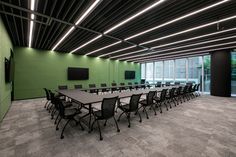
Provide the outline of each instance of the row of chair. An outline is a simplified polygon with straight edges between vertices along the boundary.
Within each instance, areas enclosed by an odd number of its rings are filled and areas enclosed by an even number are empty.
[[[165,106],[167,110],[172,107],[171,104],[177,105],[188,100],[195,97],[200,96],[200,93],[198,92],[200,84],[190,85],[175,87],[168,89],[163,89],[158,96],[157,91],[151,91],[146,95],[146,99],[141,99],[141,94],[136,94],[131,96],[129,103],[119,102],[121,103],[117,104],[118,97],[108,98],[104,98],[101,105],[101,110],[93,109],[93,113],[94,119],[89,132],[93,131],[94,125],[96,123],[98,127],[100,135],[100,140],[103,139],[100,126],[100,120],[105,120],[104,127],[108,119],[113,118],[115,122],[118,133],[120,130],[117,121],[119,122],[122,115],[126,115],[128,122],[128,127],[132,126],[131,125],[130,120],[131,112],[139,116],[139,122],[142,122],[142,118],[140,112],[141,109],[145,112],[147,120],[149,117],[147,108],[153,110],[155,115],[157,114],[155,109],[159,109],[161,114],[163,105]],[[66,119],[67,121],[62,130],[61,135],[61,139],[65,137],[63,134],[66,127],[71,120],[75,121],[79,125],[83,131],[84,129],[80,121],[75,119],[76,116],[81,113],[82,105],[77,105],[80,107],[73,107],[73,102],[67,102],[58,95],[56,95],[49,90],[44,88],[48,101],[45,106],[51,113],[52,119],[54,114],[58,111],[57,117],[55,121],[56,126],[56,130],[59,130],[58,126],[62,119]],[[116,104],[118,109],[122,111],[117,120],[116,120],[115,116],[115,112]]]
[[[111,83],[111,87],[114,87],[110,89],[112,90],[110,90],[107,88],[105,87],[108,87],[106,83],[101,83],[100,87],[102,87],[101,92],[107,92],[111,91],[112,92],[125,90],[130,89],[130,90],[134,89],[145,88],[147,87],[144,85],[139,85],[138,82],[135,82],[134,85],[136,85],[132,87],[133,84],[130,81],[127,85],[130,87],[126,87],[125,84],[126,83],[120,83],[120,87],[116,87],[118,86],[117,83]],[[68,89],[68,86],[66,85],[59,85],[58,88],[59,90],[63,90]],[[83,86],[81,85],[74,85],[74,88],[77,89],[83,89]],[[98,93],[98,90],[96,89],[90,89],[89,92],[92,93]],[[97,87],[96,84],[89,84],[89,88],[95,88]],[[150,89],[150,86],[146,86],[149,87]]]

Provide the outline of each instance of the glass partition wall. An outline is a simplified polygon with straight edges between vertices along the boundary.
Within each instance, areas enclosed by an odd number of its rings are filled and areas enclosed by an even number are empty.
[[[175,83],[173,82],[178,82],[183,83],[190,82],[198,84],[199,83],[201,84],[200,88],[205,92],[209,92],[210,84],[210,56],[208,55],[206,56],[192,57],[180,59],[151,62],[141,64],[141,71],[142,79],[146,79],[149,83],[163,82],[162,83],[168,82]]]

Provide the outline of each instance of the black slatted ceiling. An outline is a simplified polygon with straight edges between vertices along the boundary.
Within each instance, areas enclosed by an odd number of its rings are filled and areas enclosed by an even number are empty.
[[[36,15],[34,25],[32,47],[40,49],[51,50],[53,47],[78,19],[95,0],[36,0],[35,12],[43,15]],[[98,33],[102,33],[108,29],[154,3],[159,0],[103,0],[85,19],[80,25],[83,28],[76,28],[55,50],[68,53],[92,39],[98,35]],[[140,16],[111,32],[107,35],[117,38],[121,40],[135,34],[159,25],[199,9],[220,1],[221,0],[166,0],[166,1]],[[187,29],[208,23],[213,21],[231,16],[236,15],[236,0],[231,0],[221,5],[177,22],[155,30],[130,40],[129,41],[135,44],[162,37]],[[30,9],[30,0],[0,0],[0,6],[1,16],[14,45],[17,46],[28,46],[29,26],[30,13],[23,9]],[[143,45],[148,48],[193,37],[236,27],[236,19],[226,22],[220,23],[218,27],[215,25],[166,39]],[[103,37],[75,52],[82,55],[116,42],[120,40],[109,37]],[[225,37],[235,35],[236,31],[212,36],[178,44],[155,49],[155,51],[160,51],[171,48]],[[133,45],[129,43],[123,42],[119,44],[90,55],[92,56],[98,56],[131,46]],[[129,56],[135,58],[136,55],[148,53],[145,51],[130,55],[127,53],[143,49],[142,47],[136,47],[131,49],[112,54],[104,57],[105,58],[111,57],[123,54],[128,54],[117,59]],[[232,40],[226,40],[221,42],[211,43],[205,45],[212,45]],[[194,47],[183,48],[179,50],[193,49]],[[163,54],[168,54],[168,52],[163,52]]]

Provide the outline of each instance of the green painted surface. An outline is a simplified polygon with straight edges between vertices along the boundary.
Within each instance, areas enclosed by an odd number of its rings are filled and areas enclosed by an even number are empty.
[[[57,89],[58,85],[68,85],[69,88],[73,88],[75,84],[82,84],[86,88],[90,84],[95,83],[98,87],[102,83],[107,83],[108,86],[113,82],[119,83],[123,82],[127,84],[129,82],[135,82],[140,81],[140,64],[117,61],[106,59],[97,58],[77,55],[60,53],[48,51],[39,50],[30,48],[20,47],[14,47],[15,59],[15,99],[24,99],[44,96],[43,88],[46,87],[52,89]],[[89,68],[89,80],[77,81],[71,81],[67,80],[67,67],[82,67]],[[136,80],[124,80],[124,70],[136,70]]]
[[[1,121],[8,110],[10,106],[11,102],[11,84],[8,83],[7,85],[5,82],[5,66],[4,61],[5,63],[5,57],[9,58],[10,54],[10,48],[12,48],[12,44],[10,38],[2,21],[1,16],[0,18],[0,121]]]

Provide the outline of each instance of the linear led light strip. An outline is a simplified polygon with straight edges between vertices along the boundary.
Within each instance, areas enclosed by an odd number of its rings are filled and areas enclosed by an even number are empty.
[[[201,25],[197,27],[192,28],[179,32],[172,34],[159,38],[151,40],[146,42],[140,43],[140,45],[142,45],[150,43],[157,41],[158,41],[169,38],[175,36],[186,33],[196,30],[209,26],[222,22],[230,20],[236,18],[236,15],[220,20],[216,21],[202,25]]]
[[[79,25],[95,8],[101,0],[96,0],[84,13],[76,22],[75,25]],[[65,34],[56,44],[52,49],[53,52],[56,48],[57,48],[60,43],[62,43],[62,42],[75,28],[75,26],[72,26]]]
[[[152,51],[154,49],[163,47],[172,45],[181,43],[189,41],[198,39],[211,36],[224,33],[236,30],[236,26],[235,28],[231,28],[231,29],[224,30],[217,32],[207,34],[203,35],[190,38],[189,38],[182,40],[174,42],[161,45],[157,46],[151,47]],[[126,53],[122,55],[118,55],[110,58],[118,58],[122,56],[130,55],[131,54],[136,54],[132,52],[128,52],[130,53]]]
[[[230,42],[218,44],[208,46],[200,47],[191,49],[176,51],[171,52],[169,53],[174,54],[184,52],[192,51],[201,49],[214,47],[227,45],[231,44],[235,44],[236,42],[235,40],[234,42]],[[147,58],[156,57],[161,55],[165,55],[163,54],[157,54],[159,55],[154,55],[145,57],[141,57],[129,60],[125,60],[128,61],[132,61],[140,59],[142,59],[142,60]]]
[[[208,53],[214,51],[220,50],[227,49],[235,48],[236,46],[235,44],[234,46],[224,47],[222,48],[210,49],[202,51],[196,51],[188,53],[183,54],[187,56],[186,57],[191,55],[195,53],[201,53],[206,54],[207,51]],[[149,59],[136,60],[133,62],[146,62],[156,60],[155,58],[147,58]],[[168,56],[164,57],[159,57],[158,59],[164,58],[168,58]],[[173,56],[169,56],[171,57],[175,58],[174,57],[177,55],[171,55]]]
[[[209,52],[204,52],[204,53],[200,51],[197,51],[193,53],[188,53],[181,55],[174,55],[163,57],[161,57],[153,59],[149,59],[138,61],[134,61],[137,63],[143,63],[147,62],[147,63],[151,61],[152,62],[156,62],[160,61],[179,59],[183,58],[187,58],[201,56],[209,54]]]
[[[129,54],[133,54],[138,53],[143,51],[147,51],[149,49],[147,48],[145,49],[139,50],[131,52],[129,52]],[[128,54],[126,53],[124,54],[119,55],[112,57],[109,58],[111,59],[118,58],[119,57],[126,56]]]
[[[127,59],[139,57],[144,56],[146,56],[158,53],[163,52],[174,50],[184,48],[198,45],[205,44],[213,42],[215,42],[229,39],[236,38],[236,36],[228,36],[230,37],[221,38],[207,41],[196,43],[182,46],[178,47],[176,47],[172,48],[159,51],[149,52],[151,53],[137,55],[134,57],[135,56],[125,57],[121,59]]]
[[[161,0],[157,2],[144,9],[128,18],[124,20],[112,27],[105,31],[104,30],[104,34],[107,34],[114,30],[130,21],[139,16],[150,10],[166,0]],[[96,36],[98,37],[96,37],[90,41],[89,41],[81,46],[80,46],[77,48],[71,51],[71,53],[75,53],[74,52],[89,44],[100,38],[101,37]],[[87,54],[86,55],[92,54],[92,52]]]
[[[230,0],[224,0],[222,1],[221,1],[217,3],[211,5],[195,11],[180,17],[173,20],[167,22],[158,26],[152,28],[142,32],[129,37],[124,39],[124,40],[128,40],[144,34],[151,31],[165,26],[181,20],[185,18],[189,17],[204,11],[217,6]],[[104,35],[105,34],[115,29],[112,28],[117,28],[116,26],[120,25],[119,24],[117,25],[106,31],[105,31]],[[140,45],[144,44],[146,43],[142,43]],[[127,22],[130,20],[126,19],[128,20]],[[125,24],[122,22],[121,22],[121,23]],[[124,21],[126,21],[125,19]],[[164,37],[163,38],[164,40]]]
[[[126,38],[123,40],[129,40],[144,34],[150,32],[154,30],[165,26],[181,20],[185,18],[189,17],[204,11],[219,5],[228,1],[230,0],[224,0],[222,1],[221,1],[212,5],[208,6],[203,8],[190,13],[175,19],[167,22],[163,24],[157,26],[144,31],[139,33]]]
[[[30,26],[29,37],[29,47],[31,47],[32,39],[33,30],[34,24],[33,19],[34,21],[35,15],[33,14],[31,14]],[[35,7],[35,0],[31,0],[30,10],[33,11],[34,11]]]
[[[125,48],[115,51],[108,53],[98,56],[98,57],[102,57],[110,55],[114,53],[115,53],[126,50],[136,47],[136,45],[135,45]]]
[[[101,48],[93,51],[89,53],[88,53],[84,55],[89,55],[102,50],[110,47],[121,43],[123,41],[119,41],[114,43]]]

